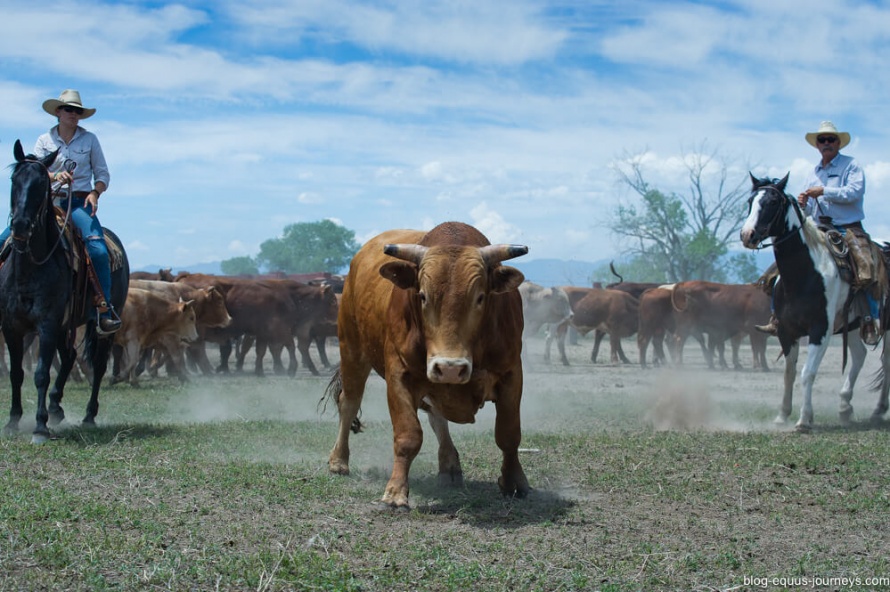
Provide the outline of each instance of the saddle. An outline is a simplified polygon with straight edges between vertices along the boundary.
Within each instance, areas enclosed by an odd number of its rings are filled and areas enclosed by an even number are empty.
[[[92,306],[104,312],[107,305],[104,301],[98,278],[91,264],[84,240],[71,224],[65,224],[66,212],[58,207],[54,206],[54,212],[62,237],[59,247],[65,252],[71,268],[74,298],[71,304],[71,312],[75,318],[84,315],[88,306],[87,302],[92,302]],[[109,262],[112,272],[119,270],[124,266],[124,254],[121,248],[108,231],[103,229],[104,239],[109,255]],[[12,248],[12,236],[0,248],[0,268],[5,263]]]
[[[868,294],[877,303],[880,310],[878,318],[882,320],[881,326],[885,326],[884,319],[885,300],[889,292],[887,268],[890,268],[890,253],[886,247],[882,248],[874,242],[861,226],[847,227],[847,232],[843,234],[834,227],[830,217],[820,217],[817,226],[822,232],[826,244],[835,261],[840,277],[852,287],[847,305],[855,301],[860,308],[860,312],[863,317],[870,317],[871,313],[864,295]]]

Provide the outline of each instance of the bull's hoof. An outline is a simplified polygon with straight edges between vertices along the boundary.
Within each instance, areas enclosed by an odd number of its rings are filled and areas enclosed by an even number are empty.
[[[440,487],[455,487],[460,488],[464,486],[464,481],[462,471],[447,471],[438,473],[438,483]]]
[[[329,463],[329,469],[330,473],[340,475],[346,476],[350,474],[348,463],[344,463],[340,461],[335,461],[331,460]]]
[[[853,409],[851,407],[849,410],[839,411],[839,420],[842,426],[848,426],[852,424]]]
[[[376,510],[381,512],[396,513],[406,513],[410,511],[410,506],[406,503],[403,505],[395,505],[381,500],[372,503],[372,507]]]
[[[531,489],[527,482],[523,479],[523,483],[517,483],[507,482],[502,475],[498,480],[499,487],[503,496],[522,499],[526,497],[530,493]]]
[[[873,426],[880,426],[884,424],[884,414],[879,412],[875,412],[870,416],[869,423]]]

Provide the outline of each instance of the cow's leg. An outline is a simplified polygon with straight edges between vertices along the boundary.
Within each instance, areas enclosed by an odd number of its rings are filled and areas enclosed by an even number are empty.
[[[216,371],[218,373],[229,374],[229,369],[228,360],[232,352],[234,340],[232,339],[226,339],[219,343],[219,349],[220,361]]]
[[[496,401],[495,440],[503,455],[502,471],[498,482],[502,495],[522,498],[531,490],[519,460],[518,451],[521,440],[521,430],[520,403],[522,391],[522,373],[516,372],[508,375],[503,379],[498,389],[499,395]]]
[[[260,377],[264,376],[263,361],[268,345],[265,339],[257,337],[255,344],[255,352],[256,356],[255,363],[255,370],[254,372],[256,376]]]
[[[769,366],[767,362],[766,356],[767,336],[759,331],[754,331],[749,334],[753,359],[753,367],[756,371],[758,368],[765,372],[769,372]]]
[[[799,419],[795,427],[798,432],[807,432],[811,431],[813,423],[812,390],[819,367],[829,344],[830,340],[830,336],[826,334],[821,345],[815,345],[811,343],[808,346],[808,355],[807,360],[801,372],[801,382],[803,393],[803,402],[801,407]]]
[[[601,343],[605,337],[606,333],[596,328],[594,335],[594,343],[591,355],[591,362],[595,364],[597,359]],[[617,360],[614,345],[613,345],[611,353],[611,360],[614,364]],[[613,342],[610,335],[610,343],[614,343]]]
[[[630,364],[631,362],[624,353],[622,345],[620,336],[614,337],[610,336],[610,340],[616,344],[615,349],[617,353],[618,357],[622,363],[626,364]]]
[[[324,368],[330,368],[331,366],[326,354],[326,336],[316,336],[314,340],[317,348],[320,360]]]
[[[887,333],[884,334],[881,356],[880,387],[880,393],[878,403],[870,419],[874,423],[880,423],[888,410],[888,394],[890,394],[890,353],[887,346]]]
[[[570,326],[568,322],[563,322],[557,329],[557,345],[560,356],[561,362],[564,366],[569,366],[569,362],[565,350],[565,343],[568,332]]]
[[[848,345],[850,353],[850,366],[839,394],[839,418],[842,424],[846,425],[850,423],[854,411],[851,402],[853,395],[855,385],[864,363],[866,357],[867,351],[865,344],[858,338],[854,337],[848,341]]]
[[[207,375],[213,374],[213,369],[206,352],[205,342],[190,344],[188,352],[189,356],[202,374]]]
[[[639,353],[640,364],[642,369],[647,369],[646,354],[650,340],[650,337],[642,332],[639,332],[637,336],[638,349]]]
[[[440,486],[463,486],[463,475],[459,455],[452,441],[447,420],[431,410],[428,414],[428,420],[439,442],[438,460],[439,464],[438,482]]]
[[[736,334],[731,337],[731,341],[733,364],[734,369],[738,371],[744,369],[743,365],[741,364],[739,354],[740,345],[744,335],[742,334]]]
[[[382,502],[394,507],[407,507],[409,491],[408,478],[411,464],[421,448],[423,435],[420,423],[410,390],[404,382],[405,377],[387,369],[387,396],[393,429],[393,441],[394,459],[392,473],[383,495]]]
[[[236,353],[235,371],[239,373],[243,371],[243,367],[245,358],[250,349],[254,346],[255,339],[253,335],[245,334],[242,338],[240,343],[237,348]]]
[[[308,328],[304,331],[297,332],[297,348],[300,352],[301,359],[304,365],[314,375],[318,377],[319,373],[310,356],[309,349],[311,341]]]
[[[289,364],[287,370],[287,374],[291,377],[295,376],[298,368],[298,364],[296,356],[294,343],[292,339],[291,339],[286,341],[283,347],[288,352],[289,360]],[[318,375],[317,370],[314,374]]]
[[[657,331],[653,337],[652,340],[654,355],[653,365],[661,366],[667,364],[667,360],[664,348],[664,342],[667,334],[663,331]]]

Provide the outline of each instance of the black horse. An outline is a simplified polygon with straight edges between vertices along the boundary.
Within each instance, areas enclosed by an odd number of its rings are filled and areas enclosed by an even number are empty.
[[[113,338],[99,335],[96,329],[95,309],[82,301],[92,302],[92,297],[76,288],[72,250],[64,239],[56,219],[47,168],[55,160],[57,152],[42,158],[25,155],[20,142],[16,141],[14,151],[16,163],[13,167],[10,209],[12,248],[8,258],[0,268],[0,318],[10,357],[10,373],[12,396],[9,421],[3,430],[7,433],[16,433],[23,412],[21,398],[24,375],[22,367],[25,335],[35,331],[39,339],[39,359],[33,376],[38,393],[36,421],[32,442],[43,443],[50,437],[47,421],[55,425],[65,419],[61,404],[65,384],[76,358],[75,339],[77,328],[86,322],[85,355],[93,369],[92,391],[83,424],[93,425],[98,411],[98,393],[106,369]],[[129,268],[125,252],[114,234],[106,230],[106,239],[115,242],[122,255],[120,267],[112,272],[112,306],[121,311],[127,296]],[[60,367],[47,402],[51,366],[56,352],[59,356]]]

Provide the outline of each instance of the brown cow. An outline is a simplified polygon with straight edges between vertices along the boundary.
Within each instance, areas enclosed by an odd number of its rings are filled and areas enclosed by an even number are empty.
[[[203,348],[204,336],[209,329],[226,327],[230,325],[232,320],[226,307],[224,295],[217,287],[213,285],[201,288],[195,288],[184,283],[165,281],[130,279],[130,287],[144,289],[166,295],[170,299],[175,300],[180,299],[193,301],[196,317],[196,326],[198,334],[198,339],[187,345],[188,349]],[[168,356],[173,358],[172,363],[173,368],[181,371],[180,379],[186,380],[185,366],[180,349],[175,352],[166,352]],[[152,367],[156,368],[159,364],[155,362]]]
[[[611,358],[614,364],[619,359],[624,363],[631,363],[622,350],[620,339],[635,334],[638,324],[637,300],[624,291],[599,288],[588,288],[569,286],[563,286],[574,312],[574,317],[570,322],[582,335],[597,328],[590,360],[595,363],[601,342],[605,334],[610,334]],[[557,327],[556,338],[563,365],[569,365],[565,352],[565,338],[568,330],[569,322],[564,322]],[[545,361],[549,359],[552,338],[549,334],[545,346]],[[581,302],[588,298],[584,305],[583,317],[579,318]]]
[[[742,369],[738,354],[738,348],[742,337],[747,334],[750,338],[753,356],[753,368],[768,371],[765,351],[767,336],[754,329],[754,325],[767,323],[770,313],[769,297],[757,286],[750,284],[726,284],[703,281],[688,281],[675,284],[672,293],[671,303],[678,313],[675,317],[677,325],[676,344],[678,359],[682,363],[682,347],[687,335],[696,330],[708,333],[711,344],[721,348],[724,340],[732,338],[734,368]],[[713,356],[708,355],[708,367],[713,367]]]
[[[647,351],[650,341],[655,351],[655,366],[666,362],[663,344],[666,337],[670,335],[671,356],[676,360],[677,354],[674,345],[673,335],[676,331],[675,313],[671,300],[673,284],[669,284],[650,289],[642,293],[639,300],[639,328],[637,338],[641,368],[647,368]],[[712,355],[706,346],[702,333],[696,329],[690,333],[700,344],[705,359]]]
[[[519,291],[522,298],[524,326],[523,339],[523,349],[525,353],[526,343],[529,336],[536,335],[544,324],[557,326],[572,319],[573,313],[569,299],[564,290],[558,287],[548,288],[526,280],[519,286]],[[549,354],[545,358],[545,362],[549,363]]]
[[[129,377],[131,384],[136,385],[137,381],[133,371],[139,359],[139,354],[142,349],[155,346],[162,347],[169,352],[181,351],[181,342],[195,340],[198,336],[195,324],[195,311],[192,301],[173,300],[162,294],[137,288],[130,288],[125,305],[120,314],[122,323],[120,329],[114,334],[114,343],[123,349],[123,358],[119,374],[113,378],[113,383],[125,380]]]
[[[328,462],[332,473],[349,474],[349,433],[359,411],[367,378],[372,368],[386,380],[388,402],[393,429],[394,467],[381,501],[395,507],[408,507],[408,476],[411,463],[420,449],[423,437],[417,409],[427,410],[431,426],[439,441],[439,482],[462,484],[460,459],[449,434],[448,422],[470,423],[486,401],[493,401],[496,407],[495,440],[503,455],[499,485],[503,494],[524,497],[530,489],[517,454],[521,439],[520,410],[523,377],[521,360],[522,304],[517,288],[524,279],[520,271],[499,262],[527,253],[527,246],[490,245],[486,237],[473,227],[449,221],[426,233],[413,230],[390,230],[368,241],[354,257],[345,283],[338,322],[341,366],[328,388],[326,395],[336,400],[340,418],[338,436]]]

